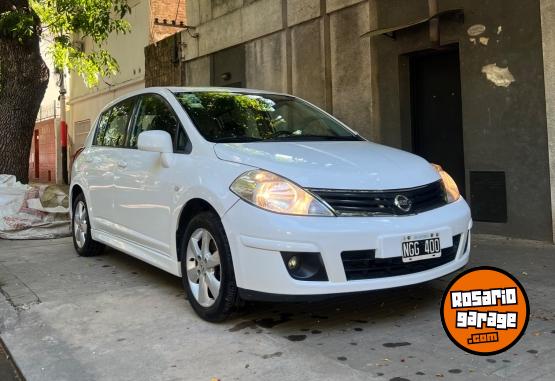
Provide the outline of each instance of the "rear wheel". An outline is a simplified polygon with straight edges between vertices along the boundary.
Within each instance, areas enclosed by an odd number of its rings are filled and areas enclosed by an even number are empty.
[[[203,212],[192,218],[182,238],[180,247],[182,255],[181,267],[182,271],[182,281],[190,303],[197,314],[205,320],[214,322],[223,320],[229,316],[238,299],[230,249],[224,229],[218,216],[212,212]]]
[[[79,194],[75,199],[73,203],[72,224],[73,241],[75,249],[79,255],[87,257],[99,255],[104,248],[104,245],[92,239],[87,205],[83,194]]]

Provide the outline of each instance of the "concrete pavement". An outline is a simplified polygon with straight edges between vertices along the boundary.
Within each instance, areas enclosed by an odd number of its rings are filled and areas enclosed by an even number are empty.
[[[530,300],[532,313],[526,336],[508,352],[492,357],[482,357],[465,354],[449,341],[441,326],[438,307],[442,293],[451,277],[412,287],[311,304],[249,304],[231,320],[220,324],[209,324],[198,319],[185,300],[179,279],[114,250],[107,250],[104,256],[93,258],[82,258],[75,255],[70,239],[46,241],[0,241],[0,334],[27,380],[209,380],[214,377],[225,380],[426,380],[430,379],[463,380],[517,379],[522,380],[550,380],[555,378],[555,276],[555,246],[530,242],[484,237],[474,240],[472,265],[491,265],[500,267],[516,275],[524,285]]]

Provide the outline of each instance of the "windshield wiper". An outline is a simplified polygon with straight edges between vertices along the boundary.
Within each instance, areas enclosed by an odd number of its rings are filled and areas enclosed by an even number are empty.
[[[341,136],[319,135],[289,135],[287,136],[281,136],[273,138],[266,139],[246,136],[240,137],[225,137],[212,140],[213,142],[218,143],[237,143],[260,142],[269,142],[292,141],[362,141],[363,139],[357,135]]]
[[[334,141],[357,141],[364,140],[360,136],[356,135],[342,136],[318,135],[287,135],[289,136],[284,136],[266,140],[267,141],[278,141],[301,140],[313,140]]]
[[[226,137],[215,139],[214,138],[213,142],[218,143],[233,143],[250,142],[254,142],[263,141],[263,139],[259,138],[244,136],[242,137]]]

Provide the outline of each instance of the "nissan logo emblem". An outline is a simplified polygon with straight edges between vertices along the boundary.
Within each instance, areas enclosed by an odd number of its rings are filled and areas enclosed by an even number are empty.
[[[412,201],[407,197],[403,195],[397,195],[394,200],[394,205],[400,210],[406,213],[410,212],[410,211],[412,207]]]

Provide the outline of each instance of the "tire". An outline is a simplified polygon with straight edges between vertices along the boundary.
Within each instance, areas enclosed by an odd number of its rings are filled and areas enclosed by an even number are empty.
[[[88,210],[84,195],[82,193],[77,196],[73,202],[72,225],[72,236],[75,250],[80,256],[87,257],[97,256],[103,252],[104,245],[92,239],[90,222],[88,214]]]
[[[236,284],[230,248],[223,226],[218,215],[213,212],[202,212],[191,219],[180,241],[181,265],[183,286],[192,307],[201,318],[210,322],[224,321],[231,313],[238,301],[238,292]],[[218,280],[220,287],[216,287]],[[217,256],[213,255],[217,252]]]

